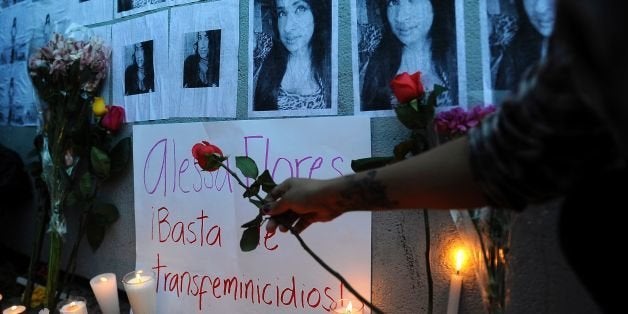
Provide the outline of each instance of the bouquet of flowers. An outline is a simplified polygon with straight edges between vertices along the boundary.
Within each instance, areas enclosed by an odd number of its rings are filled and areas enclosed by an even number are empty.
[[[513,212],[498,208],[485,207],[466,211],[453,210],[451,213],[457,228],[462,234],[467,245],[473,252],[476,274],[485,305],[489,313],[504,313],[508,296],[508,292],[506,280],[510,247],[510,230]],[[445,141],[466,135],[469,129],[477,125],[487,116],[495,111],[495,106],[476,106],[468,111],[458,108],[439,113],[435,119],[435,126],[440,139]]]
[[[28,66],[30,76],[41,100],[39,108],[40,120],[39,150],[41,179],[49,194],[50,209],[42,213],[41,224],[48,222],[50,237],[50,248],[48,268],[46,308],[55,308],[58,276],[63,237],[67,230],[65,216],[67,210],[82,210],[78,237],[66,270],[72,274],[75,267],[76,254],[80,239],[86,234],[92,248],[97,249],[103,239],[106,228],[118,219],[118,210],[114,205],[95,201],[98,185],[114,173],[122,170],[129,160],[130,138],[123,139],[114,144],[113,137],[120,128],[124,119],[124,111],[121,107],[105,105],[102,98],[96,97],[108,72],[110,50],[99,38],[77,39],[77,28],[73,27],[71,35],[67,37],[57,33],[53,35],[52,39],[30,56]],[[37,243],[35,253],[31,258],[36,260],[41,243]],[[24,294],[27,299],[30,295],[28,289]]]

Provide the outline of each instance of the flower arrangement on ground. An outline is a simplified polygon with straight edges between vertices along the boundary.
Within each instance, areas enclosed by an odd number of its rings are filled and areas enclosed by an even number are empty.
[[[50,248],[48,264],[46,308],[55,308],[63,238],[67,231],[66,214],[78,211],[80,215],[77,241],[73,248],[67,271],[73,274],[79,243],[85,234],[92,249],[97,249],[103,240],[106,229],[118,219],[118,209],[113,205],[96,200],[99,185],[114,174],[123,170],[130,158],[130,138],[113,141],[124,120],[124,111],[121,107],[105,105],[102,98],[97,97],[109,68],[111,50],[97,37],[78,39],[77,34],[87,34],[90,30],[84,29],[80,33],[75,26],[72,30],[73,37],[66,37],[55,33],[50,41],[30,56],[28,66],[30,76],[40,98],[40,132],[37,143],[40,161],[40,178],[48,193],[50,201],[49,208],[41,213],[40,223],[47,223],[50,237]],[[41,243],[37,243],[32,257],[31,268],[37,259]],[[25,298],[29,297],[31,293],[25,293]]]

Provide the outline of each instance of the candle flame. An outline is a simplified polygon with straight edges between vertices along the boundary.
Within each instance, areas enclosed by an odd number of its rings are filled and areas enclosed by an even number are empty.
[[[9,308],[12,310],[16,310],[17,308],[18,307],[14,305]]]
[[[139,272],[137,273],[136,274],[136,278],[139,284],[140,283],[142,282],[142,279]]]
[[[456,251],[455,260],[455,268],[457,273],[460,272],[466,258],[465,253],[463,249],[459,249]]]
[[[76,301],[75,303],[74,301],[70,303],[70,306],[76,306]]]
[[[103,276],[104,277],[100,277],[100,281],[105,282],[109,281],[108,280],[107,278]]]
[[[346,314],[348,314],[352,313],[352,303],[350,300],[349,303],[346,308],[345,311]]]

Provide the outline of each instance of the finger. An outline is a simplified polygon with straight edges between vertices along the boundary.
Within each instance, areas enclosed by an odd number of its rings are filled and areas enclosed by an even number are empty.
[[[278,185],[269,193],[272,198],[277,199],[281,197],[290,187],[290,181],[289,179],[282,182],[282,183]]]
[[[266,231],[269,233],[275,233],[278,226],[278,223],[273,219],[269,219],[267,222],[266,227]]]

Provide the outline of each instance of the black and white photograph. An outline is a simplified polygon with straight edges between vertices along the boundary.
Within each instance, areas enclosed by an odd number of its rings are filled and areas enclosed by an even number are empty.
[[[221,117],[232,118],[236,116],[238,85],[238,49],[240,37],[239,32],[239,3],[235,1],[212,1],[183,6],[173,7],[170,14],[169,37],[169,70],[168,83],[171,88],[169,95],[169,108],[171,117]]]
[[[165,0],[117,0],[117,7],[116,12],[120,13],[133,10],[144,9],[153,9],[164,5],[168,2]]]
[[[23,69],[22,65],[15,64],[0,66],[1,73],[9,75],[0,77],[0,125],[25,126],[29,126],[36,125],[37,121],[37,113],[32,84],[28,75]]]
[[[10,75],[4,75],[0,77],[0,125],[9,125],[11,117],[11,109],[14,105],[15,101],[15,79]],[[9,65],[0,66],[0,70],[2,70],[2,73],[10,73],[11,69]]]
[[[0,7],[3,8],[7,8],[13,5],[23,2],[25,0],[2,0],[2,2],[0,2]]]
[[[111,36],[112,60],[112,102],[125,108],[126,122],[143,121],[169,118],[168,108],[170,93],[170,89],[174,86],[169,68],[168,10],[157,12],[122,21],[112,25],[110,32]],[[175,86],[180,86],[180,82]]]
[[[154,78],[153,55],[153,41],[149,40],[125,46],[126,65],[124,85],[125,96],[154,92]]]
[[[481,23],[487,28],[482,32],[487,35],[482,38],[485,54],[483,62],[484,66],[485,86],[494,93],[492,101],[499,100],[493,98],[502,94],[514,91],[528,68],[541,60],[544,56],[547,49],[548,39],[553,29],[554,22],[555,0],[486,0],[486,13],[481,15]]]
[[[332,114],[337,110],[336,99],[337,73],[335,51],[337,47],[334,39],[337,33],[335,18],[336,2],[331,0],[257,0],[253,2],[252,24],[253,33],[250,37],[252,50],[252,57],[249,63],[252,64],[252,96],[250,109],[261,116],[264,112],[276,115],[301,115]]]
[[[22,22],[16,14],[11,19],[9,17],[10,23],[3,22],[3,37],[8,37],[8,40],[4,40],[1,49],[0,64],[11,64],[18,62],[26,61],[28,50],[27,43],[27,39],[25,34],[26,30],[21,28],[27,27],[20,22]]]
[[[205,30],[203,31],[193,32],[185,34],[185,58],[183,66],[183,88],[190,88],[219,87],[220,71],[220,56],[221,30]]]
[[[464,36],[457,37],[457,20],[461,19],[456,9],[463,6],[456,0],[356,0],[354,30],[354,61],[355,111],[372,114],[393,115],[393,106],[396,102],[389,84],[396,75],[406,72],[410,74],[421,71],[421,80],[426,90],[432,90],[434,85],[439,85],[448,89],[438,99],[437,106],[446,107],[464,105],[464,67],[463,49]]]

